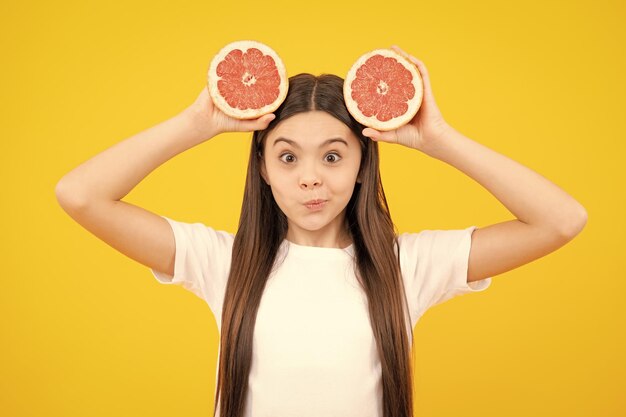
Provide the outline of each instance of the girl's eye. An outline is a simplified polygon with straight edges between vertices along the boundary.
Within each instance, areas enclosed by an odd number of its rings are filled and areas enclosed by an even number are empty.
[[[334,152],[330,152],[332,153],[328,153],[325,157],[325,161],[333,163],[339,162],[337,161],[342,159],[341,158],[338,153]],[[285,153],[280,156],[281,161],[282,161],[288,164],[292,162],[296,158],[290,153]],[[286,155],[289,159],[286,160],[282,158]],[[330,160],[328,158],[329,156],[333,156],[334,158]]]
[[[330,153],[325,156],[332,156],[336,157],[334,158],[330,161],[328,162],[336,162],[338,161],[337,158],[341,159],[341,158],[337,153],[333,152]],[[327,159],[326,159],[327,161],[329,160]]]
[[[280,157],[283,162],[289,163],[292,161],[290,160],[286,161],[282,159],[283,156],[287,156],[293,158],[293,155],[288,153],[284,153],[286,154],[282,154]]]

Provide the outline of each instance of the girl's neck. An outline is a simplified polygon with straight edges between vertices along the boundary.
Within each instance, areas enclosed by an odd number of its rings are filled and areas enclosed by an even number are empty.
[[[289,230],[286,237],[287,240],[298,245],[306,246],[336,248],[345,249],[353,243],[353,239],[348,231],[343,231],[339,236],[331,237],[317,233],[305,233],[297,234]]]

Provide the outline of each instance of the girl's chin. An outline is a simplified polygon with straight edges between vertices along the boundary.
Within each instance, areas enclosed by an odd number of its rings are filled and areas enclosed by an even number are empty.
[[[315,214],[309,214],[305,216],[298,216],[296,220],[292,218],[289,222],[290,226],[296,226],[297,228],[311,232],[319,231],[321,229],[329,225],[330,223],[320,218],[314,219],[313,216],[319,216],[319,212]]]

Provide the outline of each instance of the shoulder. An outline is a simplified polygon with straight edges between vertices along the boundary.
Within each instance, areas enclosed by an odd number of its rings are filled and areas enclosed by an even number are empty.
[[[178,230],[188,234],[193,237],[204,237],[208,235],[215,236],[226,241],[233,241],[236,235],[228,231],[212,227],[202,222],[188,222],[177,220],[164,216],[163,216],[171,226],[178,229]]]
[[[443,262],[458,255],[463,253],[471,244],[471,236],[476,226],[471,226],[463,229],[425,229],[418,232],[405,232],[397,235],[398,252],[400,257],[400,262],[405,265],[414,264],[420,262]]]
[[[397,241],[401,248],[420,247],[424,248],[435,245],[453,245],[459,241],[471,236],[472,233],[478,226],[470,226],[463,229],[425,229],[418,232],[404,232],[397,235]]]
[[[191,252],[197,256],[206,256],[213,255],[214,260],[220,260],[215,255],[226,253],[231,254],[235,235],[228,231],[212,227],[202,222],[186,222],[176,220],[163,216],[171,226],[173,230],[178,248]]]

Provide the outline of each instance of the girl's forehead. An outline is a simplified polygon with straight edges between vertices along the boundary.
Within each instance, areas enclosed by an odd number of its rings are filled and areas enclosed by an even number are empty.
[[[278,123],[269,133],[267,137],[267,145],[273,146],[275,141],[279,141],[279,139],[288,139],[286,143],[293,142],[304,147],[310,144],[317,146],[330,139],[337,138],[345,140],[349,144],[358,140],[349,127],[331,115],[323,111],[309,111],[292,116]]]

